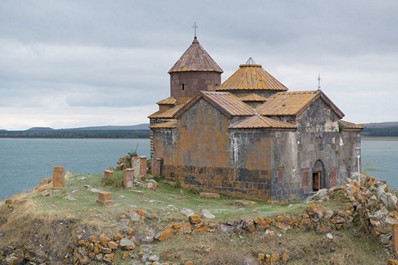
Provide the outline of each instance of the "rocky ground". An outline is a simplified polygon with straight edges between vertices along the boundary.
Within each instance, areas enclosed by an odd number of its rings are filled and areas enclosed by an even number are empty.
[[[391,257],[391,225],[397,221],[397,198],[384,182],[377,181],[372,177],[363,177],[361,182],[350,180],[343,186],[320,191],[305,202],[288,204],[271,204],[241,200],[212,194],[203,194],[172,187],[166,183],[151,181],[144,182],[132,189],[121,189],[117,174],[114,183],[101,183],[101,176],[89,175],[70,175],[64,190],[52,190],[50,180],[43,180],[33,193],[13,197],[0,204],[0,264],[385,264]],[[107,208],[96,203],[97,195],[102,189],[112,193],[114,205]]]

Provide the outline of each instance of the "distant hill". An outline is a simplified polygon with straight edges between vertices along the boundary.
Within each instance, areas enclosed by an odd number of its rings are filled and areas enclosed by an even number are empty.
[[[85,127],[76,128],[66,129],[60,129],[62,130],[66,130],[85,131],[114,131],[133,130],[149,130],[149,124],[137,124],[139,125],[125,126],[110,126],[112,125],[107,126],[103,126]]]
[[[34,127],[24,131],[12,131],[0,130],[0,138],[149,138],[150,136],[149,124],[137,124],[139,125],[125,126],[103,126],[87,127],[64,129],[55,129],[47,127]]]
[[[54,131],[54,129],[49,127],[33,127],[25,131],[28,132],[43,132]]]
[[[367,127],[363,130],[362,135],[364,136],[385,137],[397,137],[398,135],[398,122],[383,122],[381,123],[373,123],[363,124]]]
[[[384,122],[380,123],[368,123],[364,125],[368,128],[383,128],[398,127],[398,122]]]

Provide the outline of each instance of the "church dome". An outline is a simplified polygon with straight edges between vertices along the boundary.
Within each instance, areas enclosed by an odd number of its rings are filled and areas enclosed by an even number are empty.
[[[217,91],[238,91],[236,90],[245,91],[252,90],[275,91],[287,91],[288,89],[280,82],[270,74],[262,68],[261,64],[256,64],[250,56],[248,61],[244,64],[240,65],[239,69],[233,74],[217,88]]]
[[[223,71],[217,64],[210,56],[200,44],[196,36],[191,45],[169,71],[169,73],[182,72],[215,72],[222,73]]]

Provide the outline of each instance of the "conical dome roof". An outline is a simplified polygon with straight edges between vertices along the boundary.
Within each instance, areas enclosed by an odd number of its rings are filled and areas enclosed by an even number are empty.
[[[243,91],[252,90],[280,91],[287,91],[288,89],[280,82],[270,74],[262,68],[261,64],[255,64],[253,60],[250,57],[246,64],[242,64],[238,70],[233,74],[217,88],[217,91],[245,90]]]
[[[223,71],[217,64],[210,56],[200,44],[196,37],[195,37],[191,45],[169,71],[169,73],[178,72],[188,72],[192,71],[199,72],[217,72],[222,73]]]

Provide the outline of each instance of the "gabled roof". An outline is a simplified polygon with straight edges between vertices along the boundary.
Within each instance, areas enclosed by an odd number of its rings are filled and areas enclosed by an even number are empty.
[[[246,102],[263,102],[267,101],[267,98],[266,98],[254,93],[252,93],[244,97],[240,98],[241,101]]]
[[[236,124],[232,124],[229,128],[234,129],[288,129],[295,129],[298,127],[294,124],[293,124],[273,119],[256,114],[256,115],[246,118],[245,119],[235,123]]]
[[[342,120],[340,120],[339,123],[343,130],[362,130],[366,127],[364,125],[358,124],[357,124],[350,122]]]
[[[255,110],[246,104],[241,101],[238,97],[228,92],[201,91],[199,94],[181,108],[175,116],[177,118],[183,113],[189,109],[201,99],[204,99],[228,117],[245,116],[250,116],[255,114]]]
[[[288,92],[280,92],[275,94],[268,98],[267,102],[257,107],[256,110],[260,115],[271,116],[297,116],[300,114],[316,100],[319,98],[323,99],[328,106],[333,110],[340,119],[344,117],[344,113],[320,90],[314,91]]]
[[[258,64],[242,64],[238,70],[233,74],[217,88],[217,91],[245,90],[256,90],[279,91],[287,91],[288,89],[280,82],[270,74],[262,68],[262,66]]]
[[[184,105],[182,104],[169,109],[162,111],[158,111],[154,113],[147,117],[151,119],[160,118],[169,119],[173,118],[176,112],[181,109]]]
[[[196,37],[195,37],[191,45],[169,71],[169,73],[178,72],[188,72],[192,71],[201,72],[203,71],[208,72],[217,72],[222,73],[223,71],[217,64],[210,56],[200,44]]]
[[[154,124],[148,127],[151,129],[172,129],[177,127],[177,120],[172,120],[167,122]]]
[[[160,101],[159,101],[155,104],[162,105],[174,105],[176,104],[176,100],[175,98],[171,96],[172,97],[169,97]]]

